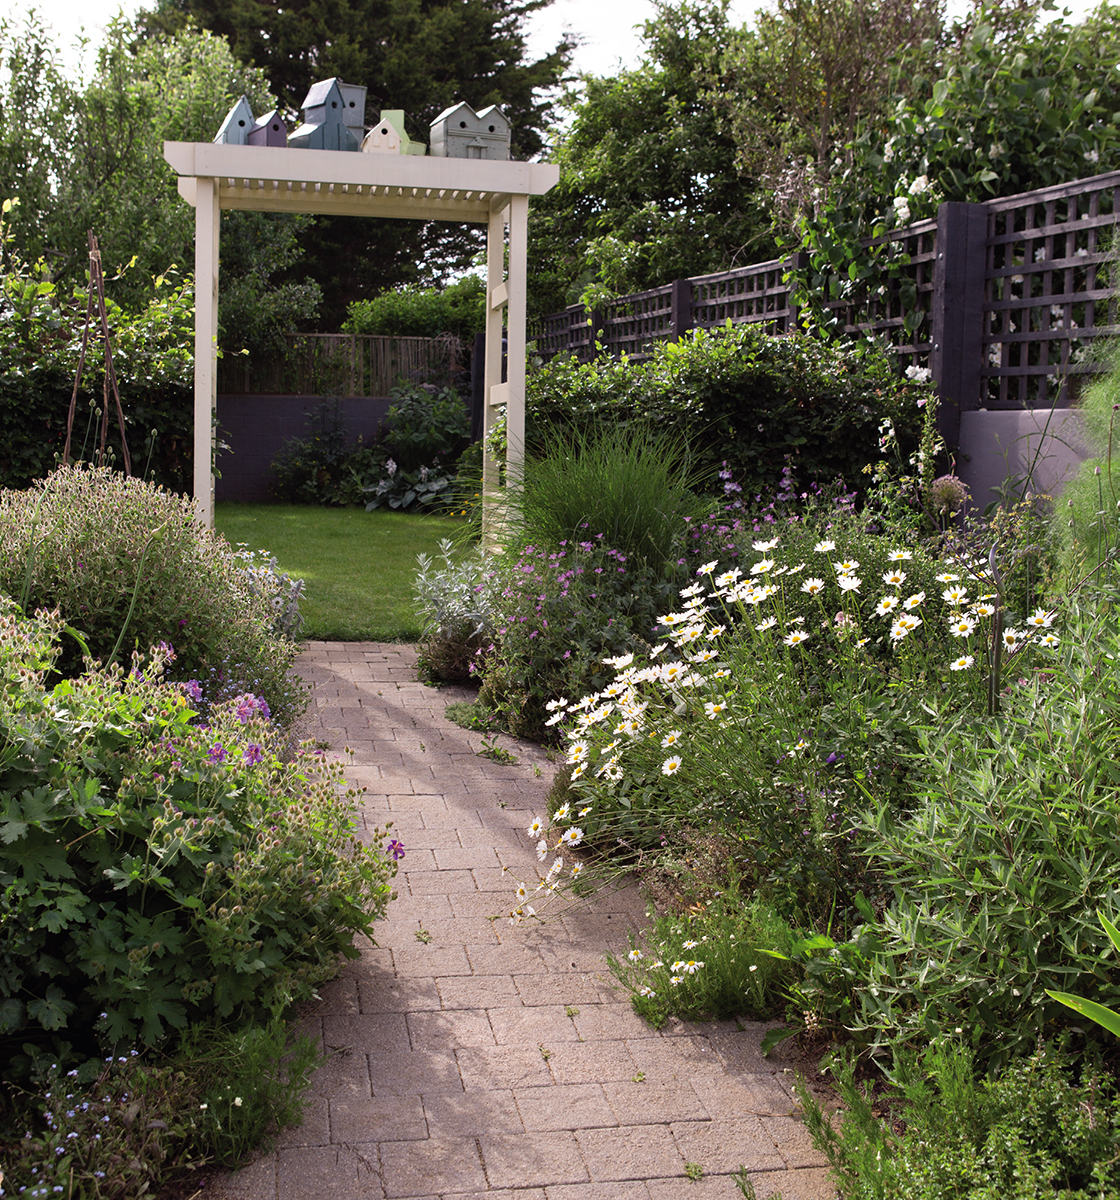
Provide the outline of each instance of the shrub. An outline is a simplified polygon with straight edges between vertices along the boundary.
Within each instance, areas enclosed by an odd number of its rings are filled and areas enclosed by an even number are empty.
[[[461,451],[470,430],[469,416],[464,402],[453,388],[438,388],[434,386],[402,383],[390,391],[391,406],[389,410],[390,428],[386,438],[387,449],[402,471],[416,471],[441,459],[451,459]]]
[[[343,428],[340,401],[323,401],[305,414],[310,431],[309,437],[288,439],[279,457],[271,465],[277,494],[283,499],[296,503],[342,506],[364,502],[364,488],[382,472],[388,453],[383,444],[363,445],[360,438],[352,442]]]
[[[222,538],[199,528],[192,503],[134,478],[127,479],[106,469],[63,468],[27,492],[0,492],[0,592],[21,599],[24,610],[59,608],[66,622],[80,633],[92,654],[103,661],[127,661],[133,648],[144,652],[162,642],[174,648],[173,678],[200,681],[206,702],[221,701],[246,691],[265,695],[277,721],[289,725],[306,707],[306,694],[289,672],[297,652],[294,643],[273,633],[276,593],[253,582]],[[71,639],[55,663],[63,674],[75,674],[82,668],[79,643]]]
[[[918,1200],[939,1200],[950,1195],[976,1200],[1051,1200],[1083,1200],[1120,1194],[1120,1159],[1115,1152],[1120,1133],[1120,1103],[1113,1080],[1087,1068],[1078,1079],[1063,1051],[1047,1046],[994,1079],[975,1080],[970,1051],[941,1039],[919,1053],[907,1050],[896,1051],[889,1092],[875,1096],[855,1082],[852,1062],[842,1062],[837,1075],[845,1111],[839,1122],[832,1123],[800,1079],[797,1091],[814,1144],[827,1155],[844,1196],[854,1200],[879,1200],[903,1196]]]
[[[476,652],[482,647],[484,638],[493,628],[494,613],[489,589],[485,581],[487,562],[485,552],[481,550],[455,558],[451,540],[442,539],[439,544],[439,558],[443,565],[439,570],[430,556],[423,554],[417,556],[417,570],[413,589],[417,612],[423,624],[419,648],[421,668],[433,678],[448,681],[467,681],[471,676],[471,666]]]
[[[660,432],[645,423],[608,427],[594,434],[564,433],[547,446],[542,456],[527,461],[523,481],[510,492],[511,523],[535,544],[554,546],[595,538],[661,576],[673,566],[682,540],[682,521],[702,516],[709,504],[695,495],[706,480],[693,468],[688,449],[678,435]]]
[[[639,364],[602,357],[583,365],[569,358],[555,359],[530,376],[527,386],[527,437],[530,454],[539,454],[565,430],[590,431],[608,422],[623,423],[639,418],[675,433],[690,446],[698,466],[713,469],[725,459],[750,496],[766,491],[775,463],[790,455],[797,473],[807,479],[860,481],[876,441],[879,422],[889,417],[907,458],[919,442],[922,414],[917,402],[929,394],[923,386],[900,378],[885,355],[869,348],[829,344],[801,335],[775,337],[745,325],[711,332],[696,330],[676,342],[657,343],[646,362]]]
[[[343,332],[368,335],[424,337],[433,338],[450,332],[466,342],[485,328],[485,282],[478,276],[469,275],[442,289],[432,288],[426,289],[404,288],[350,303],[342,328]]]
[[[0,1036],[10,1049],[31,1042],[49,1045],[57,1032],[89,1043],[95,1032],[109,1044],[158,1043],[169,1031],[210,1019],[241,1022],[262,1013],[277,1015],[336,973],[340,957],[357,957],[352,936],[369,933],[389,901],[395,865],[379,850],[380,830],[366,846],[356,838],[355,792],[346,791],[339,764],[321,765],[308,749],[287,762],[278,757],[282,739],[260,697],[245,695],[211,708],[209,727],[195,724],[186,687],[163,680],[164,654],[156,650],[146,668],[135,655],[128,676],[116,664],[45,689],[62,621],[55,613],[27,622],[4,600],[0,628],[0,729],[2,733],[0,871],[6,906],[0,920]]]

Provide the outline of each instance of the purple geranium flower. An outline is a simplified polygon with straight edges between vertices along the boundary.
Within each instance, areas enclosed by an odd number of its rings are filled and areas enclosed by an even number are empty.
[[[404,857],[406,852],[402,843],[398,839],[393,839],[388,843],[387,850],[393,859],[398,861]]]
[[[214,763],[219,763],[224,762],[228,755],[228,753],[221,743],[217,742],[211,746],[208,755],[209,760]]]
[[[244,764],[250,766],[255,765],[261,762],[263,757],[263,752],[260,744],[250,743],[245,748],[243,755],[243,760]]]

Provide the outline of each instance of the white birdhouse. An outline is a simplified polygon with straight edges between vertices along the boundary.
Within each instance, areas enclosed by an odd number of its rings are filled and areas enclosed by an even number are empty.
[[[214,139],[214,144],[226,144],[245,145],[249,144],[249,135],[255,123],[253,114],[247,97],[243,94],[227,115]]]
[[[509,160],[511,125],[498,106],[490,106],[478,113],[469,105],[464,102],[444,110],[431,125],[431,152],[432,156],[476,159]]]
[[[403,110],[382,110],[379,121],[371,128],[362,145],[362,152],[411,155],[423,156],[427,150],[425,144],[412,141],[405,130],[405,115]]]

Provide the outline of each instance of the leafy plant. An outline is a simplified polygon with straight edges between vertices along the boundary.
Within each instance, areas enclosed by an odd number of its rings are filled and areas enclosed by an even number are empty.
[[[468,275],[444,288],[400,288],[350,303],[341,331],[355,334],[436,338],[450,332],[466,342],[485,327],[485,283],[478,275]]]
[[[470,431],[469,416],[465,404],[454,389],[416,384],[402,383],[390,391],[391,405],[389,411],[390,429],[386,436],[386,448],[402,471],[413,472],[432,465],[438,458],[457,455]]]
[[[56,613],[25,621],[5,599],[0,624],[0,727],[5,750],[0,760],[0,882],[7,900],[0,924],[0,1039],[12,1049],[30,1042],[50,1046],[58,1032],[89,1045],[96,1035],[112,1045],[139,1040],[152,1046],[190,1022],[276,1015],[336,972],[340,957],[352,957],[354,933],[368,935],[389,901],[395,864],[379,849],[380,831],[367,846],[354,835],[355,792],[346,790],[339,764],[322,764],[310,749],[283,759],[284,733],[268,721],[267,703],[249,694],[210,708],[208,727],[194,723],[188,688],[162,679],[166,652],[155,651],[146,664],[136,655],[128,674],[115,665],[46,687],[62,624]]]
[[[1114,1034],[1120,1037],[1120,1015],[1117,1011],[1068,993],[1047,990],[1047,994],[1053,999],[1057,1000],[1084,1016],[1088,1017]],[[1098,919],[1116,950],[1120,953],[1120,931],[1103,914],[1098,912]]]
[[[27,492],[0,491],[0,592],[26,597],[25,610],[58,608],[68,624],[80,632],[90,653],[106,662],[115,651],[127,662],[134,648],[143,654],[160,642],[172,649],[171,674],[176,679],[199,682],[206,702],[226,700],[248,690],[266,697],[276,721],[288,726],[306,707],[306,694],[289,672],[297,650],[291,639],[274,634],[276,590],[249,575],[222,539],[199,527],[192,503],[139,480],[123,478],[108,469],[61,468]],[[57,657],[56,668],[69,676],[81,672],[84,647],[72,638]]]

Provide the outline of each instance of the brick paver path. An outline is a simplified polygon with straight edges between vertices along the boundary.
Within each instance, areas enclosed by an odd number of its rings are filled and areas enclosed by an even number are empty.
[[[366,946],[303,1021],[332,1056],[315,1078],[314,1097],[301,1128],[285,1132],[276,1151],[205,1191],[232,1200],[605,1200],[742,1199],[730,1173],[745,1165],[761,1198],[780,1190],[785,1200],[832,1197],[825,1170],[793,1108],[789,1064],[758,1052],[763,1026],[728,1022],[650,1029],[614,988],[602,954],[623,951],[644,913],[635,889],[599,898],[590,909],[515,928],[499,917],[513,902],[512,877],[535,879],[536,853],[524,830],[532,815],[542,815],[554,768],[540,747],[500,739],[518,755],[517,765],[500,765],[476,755],[481,739],[445,720],[447,703],[471,697],[462,689],[426,687],[415,680],[415,650],[401,645],[313,643],[303,652],[297,669],[314,687],[313,736],[355,753],[348,777],[365,788],[364,819],[371,828],[388,820],[407,849],[388,918],[377,926],[377,948]],[[686,1162],[704,1170],[698,1183],[685,1176]]]

